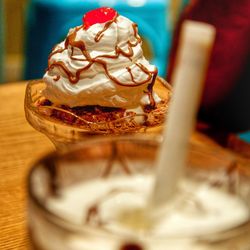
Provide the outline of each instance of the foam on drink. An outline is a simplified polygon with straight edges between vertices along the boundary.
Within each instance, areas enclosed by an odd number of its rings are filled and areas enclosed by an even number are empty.
[[[179,195],[167,206],[158,211],[156,217],[152,220],[147,217],[146,209],[148,198],[153,182],[153,175],[136,175],[127,177],[119,177],[108,179],[99,179],[77,184],[67,188],[60,190],[60,196],[56,198],[51,198],[47,204],[51,211],[63,218],[77,225],[87,225],[100,228],[110,231],[115,234],[120,234],[129,236],[138,235],[155,238],[162,237],[192,237],[203,236],[231,229],[244,223],[249,217],[248,208],[241,199],[216,187],[212,187],[205,183],[196,182],[191,180],[182,179],[179,186]]]

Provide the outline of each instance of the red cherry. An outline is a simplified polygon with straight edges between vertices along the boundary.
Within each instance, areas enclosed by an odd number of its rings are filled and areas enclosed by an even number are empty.
[[[94,24],[99,23],[104,23],[111,20],[115,18],[118,14],[115,10],[109,7],[101,7],[88,12],[83,16],[84,29],[86,30],[91,26]]]

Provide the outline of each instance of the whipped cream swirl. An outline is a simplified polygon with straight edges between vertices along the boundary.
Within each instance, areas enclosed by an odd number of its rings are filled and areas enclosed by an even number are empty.
[[[157,69],[154,65],[150,65],[148,61],[144,58],[141,46],[141,39],[138,34],[137,25],[125,17],[118,15],[112,20],[105,23],[97,23],[85,30],[83,25],[74,28],[70,30],[65,40],[54,47],[48,59],[48,68],[44,76],[46,87],[43,94],[47,98],[56,104],[63,104],[72,107],[76,106],[97,105],[109,107],[117,107],[129,109],[133,109],[145,105],[153,105],[161,100],[153,91],[154,82],[157,75]]]

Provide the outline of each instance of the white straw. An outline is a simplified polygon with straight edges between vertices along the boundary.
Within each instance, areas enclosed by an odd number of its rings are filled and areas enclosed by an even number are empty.
[[[169,201],[176,192],[177,183],[184,171],[186,160],[189,139],[193,129],[203,85],[207,69],[212,47],[215,37],[215,28],[208,24],[191,21],[185,21],[182,27],[180,44],[177,54],[177,62],[173,76],[173,94],[166,125],[164,129],[164,140],[162,144],[157,162],[157,166],[155,184],[152,194],[150,206],[157,207]]]

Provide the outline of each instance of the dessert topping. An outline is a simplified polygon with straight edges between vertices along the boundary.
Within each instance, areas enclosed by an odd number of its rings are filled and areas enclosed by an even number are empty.
[[[99,23],[104,23],[113,20],[117,17],[118,13],[113,9],[108,7],[101,7],[88,12],[83,16],[84,29],[86,30],[91,26],[94,24]]]
[[[46,98],[57,104],[64,104],[70,107],[96,105],[107,107],[114,107],[130,109],[137,109],[137,111],[143,113],[143,107],[146,105],[153,107],[161,100],[153,91],[153,87],[157,74],[157,68],[149,63],[144,57],[141,45],[142,41],[138,33],[137,25],[130,20],[118,14],[114,9],[105,7],[88,12],[83,18],[84,24],[76,27],[70,30],[65,40],[55,46],[48,58],[48,67],[44,77],[46,84],[46,89],[42,92]]]

